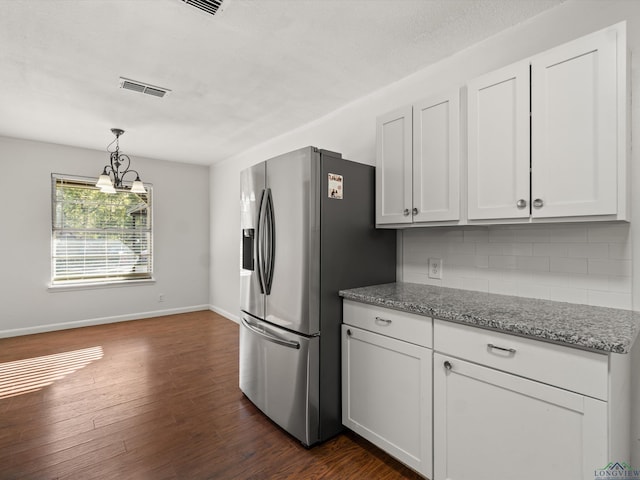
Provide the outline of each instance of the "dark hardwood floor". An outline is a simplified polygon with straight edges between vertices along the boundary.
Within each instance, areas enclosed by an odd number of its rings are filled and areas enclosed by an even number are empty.
[[[81,479],[254,479],[417,479],[422,478],[350,431],[308,450],[272,423],[245,398],[238,388],[238,325],[210,311],[199,312],[19,337],[0,339],[0,479]]]

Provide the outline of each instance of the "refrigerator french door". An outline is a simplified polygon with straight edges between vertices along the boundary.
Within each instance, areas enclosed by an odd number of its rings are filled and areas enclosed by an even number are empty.
[[[250,400],[276,423],[308,446],[333,436],[342,429],[340,402],[340,327],[342,316],[339,289],[395,281],[395,232],[374,229],[374,167],[343,160],[340,154],[307,147],[261,163],[241,172],[241,273],[240,388]]]

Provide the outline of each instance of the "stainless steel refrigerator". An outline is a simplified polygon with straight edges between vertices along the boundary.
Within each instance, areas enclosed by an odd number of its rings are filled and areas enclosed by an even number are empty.
[[[345,160],[337,153],[307,147],[261,163],[241,172],[241,267],[240,388],[253,403],[277,424],[307,446],[328,439],[341,431],[340,348],[341,301],[338,290],[395,281],[396,231],[375,229],[374,167]]]

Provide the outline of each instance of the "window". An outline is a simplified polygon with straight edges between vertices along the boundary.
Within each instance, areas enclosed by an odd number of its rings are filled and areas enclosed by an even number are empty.
[[[95,284],[152,279],[152,193],[150,185],[145,184],[147,194],[136,194],[126,190],[119,190],[114,194],[103,193],[95,187],[96,179],[72,177],[53,174],[52,182],[52,285]]]

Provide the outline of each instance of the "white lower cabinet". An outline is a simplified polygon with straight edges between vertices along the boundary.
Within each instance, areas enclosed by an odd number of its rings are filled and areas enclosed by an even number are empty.
[[[613,395],[611,385],[622,385],[626,367],[622,364],[628,357],[614,359],[609,355],[575,349],[434,319],[434,480],[531,480],[545,478],[580,480],[593,480],[595,471],[604,468],[610,461],[628,461],[628,429],[618,432],[617,425],[629,424],[627,399]]]
[[[342,386],[343,424],[431,480],[537,480],[543,478],[570,480],[591,480],[611,462],[630,462],[630,355],[588,351],[441,320],[401,312],[345,300],[342,331]]]
[[[432,478],[432,349],[346,324],[342,328],[342,384],[343,424],[421,474]],[[401,321],[384,314],[386,309],[380,309],[377,314],[371,307],[373,330]],[[422,322],[431,328],[431,320],[423,317]],[[345,322],[349,322],[349,316],[345,310]]]
[[[434,353],[434,450],[435,480],[483,480],[513,479],[528,480],[551,478],[581,480],[594,478],[594,471],[605,466],[608,462],[606,454],[607,430],[607,407],[606,402],[447,356]]]

